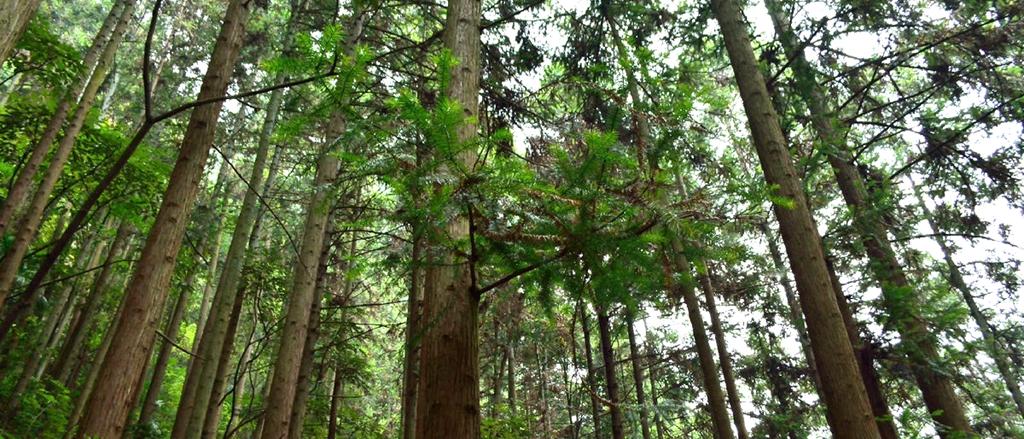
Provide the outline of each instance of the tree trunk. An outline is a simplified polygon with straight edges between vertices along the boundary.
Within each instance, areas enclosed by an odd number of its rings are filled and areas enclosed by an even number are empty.
[[[234,342],[240,320],[245,296],[244,291],[240,291],[234,299],[225,336],[225,341],[222,345],[222,349],[217,357],[216,372],[212,386],[201,430],[201,438],[206,439],[211,439],[217,436],[222,412],[221,407],[225,395],[231,358],[233,354]]]
[[[655,366],[655,357],[653,352],[650,347],[650,339],[648,336],[647,349],[647,356],[650,364],[648,368],[648,376],[650,383],[651,390],[650,394],[652,406],[657,408],[659,405],[657,381],[657,369]],[[665,427],[658,410],[655,409],[653,418],[655,425],[658,439],[664,439],[666,435]]]
[[[632,367],[632,371],[640,417],[642,435],[643,439],[651,439],[651,435],[649,418],[649,414],[644,387],[644,374],[640,350],[636,341],[635,326],[634,320],[631,312],[627,311],[626,316],[626,320]]]
[[[174,348],[171,342],[176,340],[191,293],[191,287],[194,283],[198,272],[198,267],[192,267],[185,281],[180,286],[178,296],[165,328],[164,335],[167,338],[162,340],[152,372],[149,386],[145,394],[138,423],[142,425],[148,425],[152,423],[168,365]]]
[[[319,334],[321,298],[317,297],[313,303],[310,319],[309,330],[303,350],[302,359],[300,366],[298,380],[295,392],[295,400],[292,407],[291,418],[289,422],[289,438],[303,438],[303,430],[307,405],[311,390],[314,384],[312,375],[314,363],[314,355]],[[322,260],[327,259],[325,254]],[[326,269],[325,265],[322,270]]]
[[[421,222],[413,225],[413,237],[411,261],[410,287],[407,302],[407,309],[405,335],[403,373],[402,418],[402,439],[415,439],[415,425],[418,395],[417,397],[419,370],[419,355],[421,339],[419,324],[423,298],[422,290],[423,282],[422,276],[423,240],[422,233],[423,225]]]
[[[66,387],[71,388],[75,377],[71,373],[71,361],[82,361],[81,354],[82,345],[94,320],[103,296],[107,291],[116,261],[122,257],[132,232],[132,227],[130,221],[122,221],[118,228],[114,239],[103,262],[103,266],[95,278],[88,295],[83,302],[78,316],[69,330],[68,335],[56,359],[49,368],[49,375],[54,378],[64,383]]]
[[[752,48],[739,8],[734,0],[711,0],[712,8],[720,26],[753,136],[756,149],[767,183],[776,189],[777,194],[791,201],[788,206],[773,203],[796,282],[819,374],[832,432],[838,438],[875,438],[879,436],[834,295],[825,265],[822,244],[803,193],[803,184],[796,171]]]
[[[69,415],[63,439],[70,439],[74,436],[96,384],[101,370],[101,362],[108,352],[114,338],[114,326],[124,311],[124,301],[121,301],[116,311],[110,324],[104,332],[103,340],[95,356],[95,360],[89,369],[88,375],[82,385],[79,394],[75,399],[73,408],[71,414]]]
[[[77,78],[66,91],[57,105],[40,138],[33,146],[28,158],[20,170],[6,197],[0,205],[0,236],[6,235],[12,222],[25,203],[38,171],[64,123],[70,110],[80,99],[89,82],[96,77],[94,70],[101,54],[107,46],[116,25],[123,14],[126,5],[134,0],[121,0],[115,2],[93,40],[92,44],[83,57],[81,69]],[[0,7],[0,29],[14,29],[5,26],[4,20],[26,20],[21,25],[26,26],[29,18],[33,16],[39,0],[13,0]],[[0,65],[2,65],[10,46],[5,49],[5,36],[0,33]],[[18,16],[27,7],[32,7],[27,17]],[[18,11],[4,11],[8,8],[23,9]]]
[[[601,410],[597,396],[597,386],[591,340],[590,335],[590,328],[587,309],[583,306],[580,306],[581,326],[583,331],[586,366],[586,383],[590,397],[591,407],[591,414],[593,419],[595,439],[602,439],[601,428]]]
[[[237,315],[232,315],[244,292],[240,285],[248,247],[259,204],[260,195],[255,192],[262,185],[270,143],[283,98],[283,89],[276,89],[271,95],[244,197],[235,225],[224,264],[201,336],[197,335],[199,342],[193,349],[196,354],[188,373],[176,415],[171,438],[195,438],[203,434],[204,418],[209,411],[209,406],[218,404],[212,399],[214,383],[217,379],[221,355],[225,352],[230,355],[232,343],[227,333],[232,319],[237,320]],[[275,82],[279,84],[285,80],[280,74]]]
[[[27,28],[29,23],[34,16],[42,0],[12,0],[3,2],[0,6],[0,37],[0,66],[5,62],[20,38]]]
[[[933,368],[942,361],[928,325],[914,311],[918,306],[911,285],[889,242],[887,226],[880,220],[870,204],[868,192],[864,182],[849,156],[849,151],[827,104],[827,98],[818,87],[816,73],[804,56],[795,35],[788,27],[778,3],[769,2],[774,23],[797,79],[802,85],[796,89],[809,108],[812,124],[820,139],[827,146],[826,153],[845,201],[853,216],[853,222],[866,249],[873,275],[881,288],[884,308],[900,334],[901,342],[910,344],[907,354],[917,383],[923,394],[926,405],[938,426],[941,436],[945,437],[947,432],[973,433],[963,407],[948,377]]]
[[[730,439],[734,437],[730,423],[727,405],[718,377],[718,371],[710,344],[710,338],[707,334],[701,314],[693,280],[691,266],[683,253],[683,245],[677,236],[673,234],[670,239],[671,248],[669,253],[676,273],[682,278],[678,285],[673,277],[669,278],[673,289],[678,290],[683,299],[691,326],[694,340],[702,373],[703,384],[707,397],[716,439]]]
[[[423,321],[432,322],[424,332],[421,354],[421,373],[417,407],[416,437],[423,439],[446,438],[478,439],[480,435],[478,318],[479,298],[476,289],[471,244],[470,225],[472,205],[459,208],[463,214],[447,220],[443,233],[431,236],[447,236],[462,249],[447,249],[426,268],[432,281],[424,286],[424,300]],[[471,144],[477,135],[476,119],[478,112],[480,69],[480,34],[481,0],[453,0],[449,2],[443,39],[444,45],[458,62],[452,71],[446,96],[462,108],[464,120],[456,129],[455,141],[462,145]],[[476,152],[472,149],[459,153],[457,165],[472,174],[476,165]]]
[[[316,289],[317,273],[322,253],[332,200],[328,199],[330,184],[336,179],[339,169],[339,162],[332,150],[325,148],[318,162],[313,194],[307,207],[301,250],[296,263],[282,335],[273,371],[273,379],[267,402],[262,435],[263,439],[275,439],[287,437],[291,416],[312,309],[317,298]],[[330,146],[345,130],[345,121],[339,113],[331,121],[325,146]]]
[[[726,388],[726,392],[734,422],[737,430],[737,436],[741,439],[747,439],[749,435],[746,429],[744,415],[742,409],[741,402],[732,368],[732,362],[727,349],[727,344],[717,309],[713,284],[712,286],[710,267],[705,264],[706,273],[700,275],[699,280],[704,294],[706,306],[710,317],[712,330],[714,334],[721,369]]]
[[[114,329],[114,339],[103,361],[95,392],[90,397],[78,433],[79,437],[95,436],[105,438],[121,436],[136,393],[135,380],[140,374],[151,352],[160,308],[165,301],[168,285],[189,215],[196,198],[202,173],[214,138],[222,102],[199,106],[192,112],[173,171],[158,214],[142,252],[135,272],[125,293],[125,309]],[[224,96],[242,45],[245,26],[253,1],[231,0],[199,94],[198,100],[214,99]]]
[[[29,204],[16,229],[14,243],[0,263],[0,304],[4,301],[10,292],[27,251],[35,237],[42,220],[51,195],[66,163],[69,159],[75,142],[95,99],[96,94],[115,56],[122,39],[132,18],[135,4],[133,0],[125,5],[113,30],[113,35],[104,47],[98,59],[96,67],[84,88],[80,100],[73,116],[63,131],[64,135],[50,158],[50,163]]]
[[[624,439],[625,435],[624,430],[624,423],[620,405],[621,401],[618,394],[618,380],[615,371],[615,364],[616,364],[611,337],[611,327],[609,315],[603,306],[598,306],[597,310],[600,345],[604,367],[604,372],[611,419],[612,439]]]
[[[934,238],[943,254],[943,260],[947,269],[946,275],[949,283],[960,293],[969,310],[970,315],[981,332],[987,353],[992,357],[1001,377],[1017,408],[1018,413],[1024,418],[1024,395],[1013,372],[1013,366],[994,335],[987,316],[977,303],[960,270],[953,258],[953,251],[941,234],[941,230],[937,225],[922,196],[919,188],[916,184],[912,184],[919,205],[923,211],[935,238]]]
[[[328,432],[327,439],[336,439],[337,437],[338,424],[337,419],[338,415],[338,411],[343,400],[342,389],[343,377],[344,375],[341,370],[335,369],[332,385],[330,404],[328,426]]]

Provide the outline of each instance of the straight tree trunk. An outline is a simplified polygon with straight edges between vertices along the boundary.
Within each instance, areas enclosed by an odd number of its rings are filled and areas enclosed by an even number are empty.
[[[415,439],[415,427],[419,370],[420,332],[419,324],[423,298],[422,260],[424,256],[423,251],[422,223],[413,224],[413,242],[412,246],[410,284],[407,307],[405,335],[403,373],[402,420],[402,439]]]
[[[1024,418],[1024,395],[1013,372],[1013,366],[994,335],[987,316],[977,303],[960,270],[953,258],[953,251],[941,234],[941,230],[937,225],[932,214],[928,209],[917,185],[913,185],[915,194],[919,205],[923,211],[935,238],[934,238],[943,254],[943,260],[947,269],[946,275],[950,285],[958,291],[966,304],[970,314],[981,333],[987,352],[993,359],[1001,377],[1016,406],[1018,413]]]
[[[170,277],[181,245],[187,219],[195,201],[201,177],[215,134],[222,101],[194,108],[183,139],[177,162],[174,167],[160,209],[142,252],[135,272],[125,293],[125,309],[114,328],[114,339],[103,361],[95,392],[90,396],[77,437],[109,438],[121,436],[136,393],[135,382],[151,353],[159,312],[165,300]],[[229,5],[199,93],[199,100],[220,98],[225,94],[242,45],[246,23],[253,2],[246,0],[232,0]]]
[[[432,323],[423,332],[421,354],[421,371],[416,420],[416,437],[423,439],[440,438],[478,439],[480,435],[478,316],[479,296],[476,290],[473,261],[462,255],[473,255],[472,246],[464,244],[471,239],[470,231],[471,205],[459,207],[464,214],[449,218],[443,226],[444,232],[430,236],[447,236],[461,249],[446,249],[426,268],[432,281],[424,287],[424,302],[423,321]],[[458,62],[452,70],[446,97],[461,107],[465,119],[456,129],[454,141],[472,148],[459,153],[456,165],[463,171],[449,170],[452,175],[475,174],[476,154],[472,144],[477,135],[476,119],[478,114],[481,45],[480,38],[481,0],[451,0],[448,5],[443,41],[445,47]]]
[[[252,360],[253,348],[253,332],[251,332],[241,355],[233,382],[232,401],[229,419],[225,427],[225,433],[224,438],[229,437],[235,428],[237,423],[240,418],[247,385],[245,377],[249,364]],[[253,324],[256,325],[255,318]]]
[[[131,222],[123,220],[118,227],[115,237],[103,262],[103,266],[95,278],[88,295],[83,302],[78,318],[73,322],[63,346],[60,351],[57,358],[51,365],[49,369],[50,376],[64,383],[66,387],[71,388],[74,378],[70,372],[72,361],[82,361],[81,354],[82,345],[93,322],[103,297],[107,292],[116,262],[123,255],[132,232]]]
[[[796,283],[822,385],[824,399],[832,433],[838,438],[879,438],[879,433],[873,418],[866,394],[831,286],[824,259],[822,244],[804,196],[803,187],[788,150],[764,80],[759,70],[740,10],[734,0],[712,0],[711,5],[721,29],[753,136],[755,146],[767,182],[781,196],[792,201],[788,207],[773,202]]]
[[[327,439],[337,439],[338,422],[337,421],[338,413],[343,397],[341,393],[342,389],[343,377],[344,375],[341,370],[335,370],[332,385],[329,413],[328,430]]]
[[[162,339],[145,396],[142,404],[138,423],[142,425],[150,425],[157,408],[157,403],[160,395],[172,352],[174,348],[169,340],[176,340],[188,303],[191,292],[191,287],[195,282],[200,267],[192,267],[185,281],[179,286],[179,293],[166,325],[164,332],[166,339]]]
[[[583,306],[580,306],[581,326],[583,331],[586,366],[586,383],[590,397],[591,407],[591,414],[593,419],[595,439],[602,439],[601,428],[601,410],[597,396],[597,386],[591,340],[590,335],[590,328],[587,309]]]
[[[53,191],[66,163],[69,159],[75,142],[95,99],[96,94],[113,60],[133,14],[135,4],[133,0],[125,5],[113,30],[113,35],[104,47],[98,59],[96,67],[84,88],[76,110],[68,124],[64,129],[64,135],[50,159],[50,163],[15,231],[14,243],[0,263],[0,304],[4,301],[11,291],[18,272],[30,245],[35,238]]]
[[[209,411],[209,406],[217,403],[211,398],[218,373],[220,357],[224,351],[230,355],[232,342],[227,335],[227,329],[233,316],[234,304],[239,301],[243,291],[241,287],[242,273],[261,195],[254,192],[262,186],[270,143],[283,98],[283,89],[276,89],[271,95],[268,105],[245,195],[237,218],[223,268],[202,334],[194,350],[197,356],[190,367],[179,404],[171,438],[196,438],[202,434],[205,417]],[[280,74],[275,82],[279,84],[285,80]]]
[[[42,0],[11,0],[0,3],[0,66],[6,61],[18,41],[26,30],[30,21],[35,14]]]
[[[625,435],[623,417],[620,405],[621,401],[618,394],[618,379],[615,372],[615,364],[616,364],[611,337],[611,329],[610,318],[603,306],[597,306],[598,325],[600,344],[604,367],[604,372],[607,394],[610,406],[612,439],[624,439]]]
[[[63,439],[68,439],[73,438],[86,408],[88,401],[92,394],[101,371],[101,361],[106,355],[113,341],[115,335],[113,329],[120,316],[124,311],[124,301],[121,301],[116,311],[110,324],[104,332],[103,340],[95,355],[95,360],[89,369],[88,375],[82,385],[79,393],[75,400],[71,414],[69,415]]]
[[[626,317],[626,321],[628,333],[632,370],[637,401],[639,408],[641,427],[641,431],[643,439],[651,439],[651,435],[649,418],[649,414],[644,387],[644,373],[642,365],[642,356],[636,341],[635,324],[632,313],[627,310]]]
[[[322,301],[319,297],[314,300],[310,318],[309,333],[306,338],[299,374],[291,416],[289,423],[289,438],[298,438],[303,437],[303,431],[307,406],[312,388],[314,384],[313,377],[314,356],[317,342],[319,337],[320,313]],[[326,254],[322,259],[326,258]]]
[[[691,325],[694,340],[702,373],[703,384],[708,400],[709,408],[716,439],[730,439],[734,437],[730,423],[727,405],[718,377],[718,370],[710,344],[710,340],[703,322],[693,280],[691,266],[683,253],[683,244],[676,235],[672,235],[670,243],[671,247],[669,254],[676,273],[682,277],[681,283],[677,284],[673,277],[669,279],[673,288],[681,293]]]
[[[228,378],[229,368],[233,354],[234,342],[241,316],[245,296],[242,290],[235,296],[226,330],[225,341],[222,346],[222,350],[217,357],[217,367],[201,430],[201,439],[211,439],[217,436],[222,412],[221,407],[225,395]]]
[[[726,387],[726,392],[737,434],[740,439],[747,439],[749,435],[746,429],[744,415],[742,409],[741,402],[732,368],[732,362],[728,352],[726,340],[717,309],[713,284],[712,286],[710,268],[705,261],[704,265],[706,272],[700,275],[699,279],[705,299],[705,305],[710,316],[712,331],[714,335],[722,374]]]
[[[648,374],[651,390],[650,394],[652,406],[657,408],[659,405],[657,381],[657,369],[655,366],[655,361],[654,353],[651,351],[649,341],[647,347],[648,354],[647,355],[649,363]],[[655,425],[658,439],[664,439],[666,435],[664,424],[659,414],[659,410],[655,410],[653,418]]]
[[[828,106],[826,96],[819,88],[814,70],[806,59],[794,33],[789,28],[779,5],[774,2],[768,2],[772,17],[798,81],[802,84],[797,91],[809,108],[813,127],[827,148],[826,153],[845,201],[853,216],[853,222],[865,247],[872,272],[882,291],[882,302],[888,317],[894,324],[900,335],[901,343],[910,344],[907,353],[916,382],[921,390],[928,410],[937,424],[940,436],[947,437],[947,433],[973,434],[961,402],[948,376],[936,370],[934,365],[942,363],[936,343],[927,324],[917,313],[916,295],[888,240],[888,226],[881,221],[871,205],[866,185],[849,157],[849,150],[838,129],[837,123],[833,118],[834,113]]]

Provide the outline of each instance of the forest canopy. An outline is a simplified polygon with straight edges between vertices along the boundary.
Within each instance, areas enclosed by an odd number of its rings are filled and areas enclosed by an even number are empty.
[[[2,0],[0,15],[0,438],[396,438],[407,439],[938,438],[1024,437],[1024,270],[1024,3],[1010,0],[446,0]]]

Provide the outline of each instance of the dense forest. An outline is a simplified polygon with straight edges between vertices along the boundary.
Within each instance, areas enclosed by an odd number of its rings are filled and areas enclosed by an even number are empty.
[[[1024,2],[1013,0],[136,0],[0,0],[0,438],[314,438],[481,439],[1003,438],[1024,437],[1024,70]]]

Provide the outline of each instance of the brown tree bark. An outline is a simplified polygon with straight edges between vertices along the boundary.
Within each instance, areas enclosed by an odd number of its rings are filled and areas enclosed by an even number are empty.
[[[211,439],[217,436],[222,412],[221,407],[224,399],[234,345],[234,340],[237,332],[245,297],[245,293],[241,291],[234,298],[222,349],[217,358],[216,371],[204,417],[201,432],[201,439]]]
[[[615,356],[611,338],[611,328],[610,317],[603,306],[597,306],[598,325],[600,346],[604,367],[604,374],[611,421],[612,439],[624,439],[625,435],[623,417],[620,405],[621,401],[618,394],[618,379],[615,372]]]
[[[95,392],[90,396],[77,437],[121,437],[137,391],[135,382],[144,367],[152,349],[159,312],[166,298],[167,288],[182,241],[187,219],[195,201],[201,177],[215,134],[222,102],[218,101],[194,109],[184,136],[179,154],[159,211],[125,295],[125,308],[114,329],[114,339],[103,361]],[[253,2],[246,0],[232,0],[229,5],[199,93],[199,100],[220,98],[225,94],[242,45],[246,22]]]
[[[446,249],[426,269],[433,281],[424,286],[423,322],[432,322],[425,326],[421,354],[421,373],[417,407],[416,436],[421,439],[450,438],[476,439],[480,437],[478,317],[479,300],[475,283],[473,261],[463,255],[472,255],[470,228],[471,206],[460,206],[461,215],[451,218],[442,227],[445,231],[431,236],[448,236],[461,249]],[[478,114],[480,67],[480,36],[481,0],[453,0],[449,2],[443,39],[444,45],[458,62],[452,71],[446,97],[460,106],[465,118],[456,130],[455,141],[470,148],[460,153],[454,165],[462,170],[448,169],[454,175],[473,174],[476,155],[471,143],[477,136],[476,118]]]
[[[3,64],[11,53],[16,44],[26,30],[30,21],[41,3],[41,0],[11,0],[0,3],[0,64]]]
[[[711,279],[711,270],[705,261],[704,265],[706,272],[699,275],[699,280],[705,299],[705,305],[710,317],[712,331],[714,335],[722,374],[726,387],[726,393],[729,403],[738,438],[745,439],[749,437],[746,427],[741,402],[732,368],[732,362],[727,348],[727,344],[717,309],[714,289]]]
[[[734,0],[712,0],[711,5],[721,30],[750,126],[758,156],[767,182],[781,196],[792,201],[788,207],[773,202],[773,208],[780,223],[782,234],[796,283],[823,389],[825,403],[832,431],[837,438],[875,438],[879,436],[840,313],[831,290],[831,285],[825,265],[822,244],[803,193],[803,185],[796,171],[754,54],[740,10]]]
[[[327,439],[337,439],[338,425],[337,419],[340,406],[343,400],[342,390],[343,378],[344,375],[341,370],[335,369],[334,376],[332,382],[332,386],[330,402]]]

